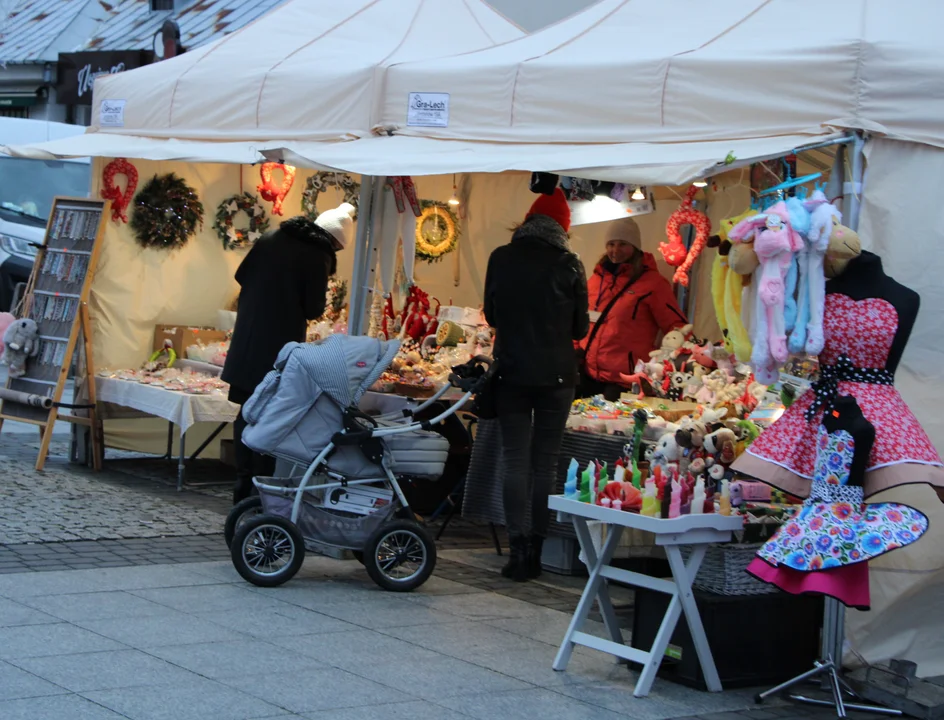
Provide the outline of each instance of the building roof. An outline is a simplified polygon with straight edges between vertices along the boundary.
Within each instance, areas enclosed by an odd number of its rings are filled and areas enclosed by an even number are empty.
[[[108,11],[107,16],[80,50],[152,50],[154,37],[168,17],[174,17],[180,28],[182,46],[190,49],[206,44],[253,21],[281,3],[284,0],[198,0],[185,3],[178,3],[179,9],[173,11],[151,12],[149,0],[114,0],[113,6]]]
[[[22,0],[10,4],[9,14],[4,18],[0,18],[0,63],[19,63],[40,62],[57,59],[59,52],[64,49],[59,47],[58,42],[85,8],[91,3],[98,4],[97,0]]]

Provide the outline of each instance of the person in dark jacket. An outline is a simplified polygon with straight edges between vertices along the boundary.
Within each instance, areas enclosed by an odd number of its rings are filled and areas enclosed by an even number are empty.
[[[484,313],[487,321],[496,331],[494,354],[497,364],[496,409],[502,432],[503,462],[503,499],[512,555],[502,574],[519,582],[539,576],[541,571],[541,552],[549,521],[547,501],[556,471],[558,455],[577,380],[575,341],[584,338],[589,328],[587,286],[584,266],[568,245],[570,211],[563,193],[558,187],[553,194],[540,196],[513,235],[510,243],[495,249],[489,259],[485,282]],[[530,537],[524,523],[529,502],[531,515]]]
[[[338,208],[322,213],[315,222],[304,216],[291,218],[256,242],[237,269],[235,278],[241,287],[233,336],[221,377],[230,385],[229,400],[240,405],[245,403],[272,367],[285,343],[305,341],[308,322],[318,318],[325,312],[328,280],[337,270],[336,252],[344,247],[352,230],[353,205],[345,204]],[[252,452],[241,440],[246,423],[240,410],[233,429],[237,476],[233,497],[234,504],[253,494],[253,476],[270,476],[274,473],[275,459]]]

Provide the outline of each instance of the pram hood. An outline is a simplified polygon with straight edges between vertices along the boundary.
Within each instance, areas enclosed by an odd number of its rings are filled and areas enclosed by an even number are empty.
[[[287,343],[280,352],[273,370],[269,372],[241,409],[247,425],[242,436],[243,443],[257,452],[308,462],[328,443],[333,433],[342,429],[341,411],[358,403],[368,389],[390,365],[399,348],[399,341],[382,342],[373,338],[359,336],[333,335],[318,343]]]
[[[365,393],[389,366],[398,352],[400,344],[397,340],[382,342],[373,337],[340,335],[332,335],[318,343],[288,343],[280,353],[275,367],[283,366],[289,355],[294,355],[300,369],[308,373],[322,391],[342,407],[356,405]]]

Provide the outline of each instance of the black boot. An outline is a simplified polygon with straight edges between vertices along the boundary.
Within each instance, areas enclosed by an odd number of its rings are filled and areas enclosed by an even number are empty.
[[[528,578],[533,579],[538,578],[542,573],[542,554],[544,538],[538,535],[532,535],[530,539],[530,544],[528,556]]]
[[[501,571],[502,575],[517,582],[523,582],[528,579],[529,545],[529,539],[525,536],[514,536],[510,538],[510,556],[509,561]]]

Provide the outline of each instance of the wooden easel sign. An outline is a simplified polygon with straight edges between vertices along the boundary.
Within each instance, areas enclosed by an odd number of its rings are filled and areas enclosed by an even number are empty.
[[[100,252],[102,237],[110,208],[110,201],[79,198],[56,197],[49,217],[44,244],[38,250],[19,317],[30,317],[37,323],[40,345],[38,354],[28,359],[24,376],[7,380],[6,389],[51,399],[51,407],[45,408],[5,399],[0,402],[0,429],[5,420],[30,423],[40,427],[41,444],[36,463],[36,470],[43,469],[49,449],[55,422],[59,420],[87,425],[91,430],[94,468],[101,469],[100,439],[95,416],[96,395],[88,306],[89,291]],[[73,413],[61,414],[59,408],[68,378],[75,367],[75,405],[87,405],[87,418]]]

